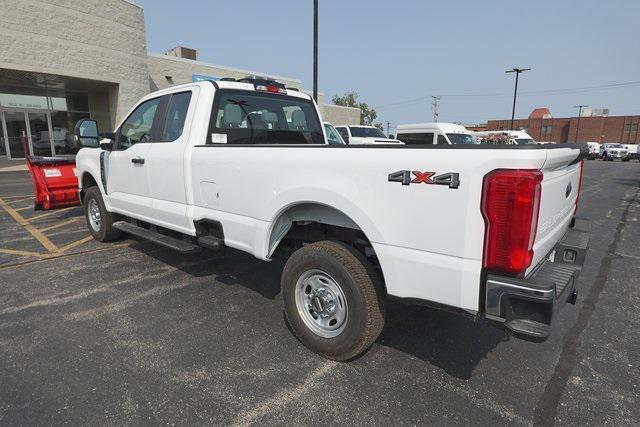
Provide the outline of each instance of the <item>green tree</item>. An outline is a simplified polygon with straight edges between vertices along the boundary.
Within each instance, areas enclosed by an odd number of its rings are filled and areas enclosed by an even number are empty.
[[[332,99],[332,102],[336,105],[356,108],[360,108],[360,124],[365,125],[369,125],[382,126],[379,124],[373,124],[377,117],[377,113],[375,109],[371,108],[364,102],[358,102],[358,95],[356,91],[345,92],[342,96],[336,94]]]

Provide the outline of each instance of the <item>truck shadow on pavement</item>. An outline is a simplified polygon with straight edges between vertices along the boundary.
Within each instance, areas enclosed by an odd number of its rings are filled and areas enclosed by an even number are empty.
[[[461,379],[469,379],[477,365],[502,342],[510,339],[503,331],[491,325],[483,319],[474,320],[463,315],[423,306],[406,304],[391,300],[387,305],[387,313],[385,329],[378,340],[378,343],[411,355],[442,369],[448,374]]]
[[[270,300],[274,300],[280,292],[280,273],[284,265],[284,261],[275,259],[271,262],[264,262],[246,253],[228,248],[224,248],[219,251],[210,251],[205,249],[199,254],[183,255],[171,250],[162,248],[150,243],[134,241],[131,248],[192,276],[197,277],[213,276],[214,280],[225,285],[238,285],[251,290]]]
[[[407,304],[391,300],[387,304],[386,326],[376,344],[395,349],[429,363],[460,379],[469,379],[477,365],[502,342],[508,340],[506,334],[482,319],[475,321],[469,317],[429,307]],[[241,286],[267,299],[275,302],[280,292],[280,278],[285,259],[275,259],[271,262],[264,262],[242,252],[227,248],[217,252],[206,251],[193,255],[184,255],[144,242],[133,241],[131,248],[194,277],[198,278],[210,276],[217,282],[227,285]]]

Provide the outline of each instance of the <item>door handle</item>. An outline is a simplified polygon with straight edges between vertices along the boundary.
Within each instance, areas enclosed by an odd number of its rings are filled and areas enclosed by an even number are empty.
[[[130,159],[132,160],[130,161],[135,164],[144,164],[145,162],[146,161],[142,158],[138,157]]]

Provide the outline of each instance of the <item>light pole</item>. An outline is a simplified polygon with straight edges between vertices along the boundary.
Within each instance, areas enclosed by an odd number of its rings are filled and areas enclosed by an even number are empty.
[[[317,104],[318,98],[318,0],[314,0],[314,11],[313,34],[313,97]]]
[[[515,85],[513,101],[512,113],[511,120],[510,129],[513,130],[513,123],[515,114],[515,110],[517,94],[519,75],[519,74],[532,69],[529,68],[513,68],[513,69],[505,71],[505,73],[516,73]]]
[[[575,105],[574,108],[579,108],[579,110],[576,128],[576,138],[575,142],[578,142],[579,122],[580,123],[581,112],[584,107],[588,107],[588,105]]]

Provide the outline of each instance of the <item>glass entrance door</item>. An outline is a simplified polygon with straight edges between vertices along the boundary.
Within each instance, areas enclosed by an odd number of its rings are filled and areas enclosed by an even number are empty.
[[[7,155],[9,159],[24,158],[25,155],[23,146],[28,146],[28,138],[27,117],[25,112],[5,111],[4,114],[4,119],[6,126],[7,149],[8,149]]]
[[[30,133],[29,135],[31,143],[31,151],[35,156],[39,156],[52,157],[51,134],[49,130],[49,123],[48,114],[44,113],[40,113],[28,112],[27,115]]]
[[[0,136],[4,136],[0,142],[3,146],[4,150],[0,150],[1,153],[6,150],[6,156],[10,159],[22,159],[25,155],[25,148],[27,155],[45,156],[47,157],[52,156],[53,152],[52,143],[53,143],[50,130],[51,126],[51,118],[49,113],[43,112],[15,111],[5,111],[0,113],[0,119],[3,119],[6,127],[6,135],[0,134]],[[0,127],[5,128],[2,124],[0,120]]]

